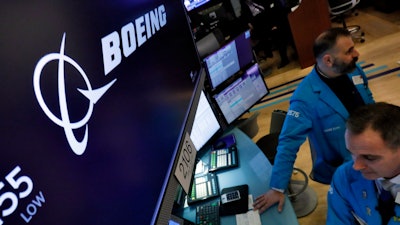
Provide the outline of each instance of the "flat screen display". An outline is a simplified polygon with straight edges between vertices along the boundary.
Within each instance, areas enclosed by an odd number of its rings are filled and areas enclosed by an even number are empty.
[[[210,0],[184,0],[184,4],[186,8],[187,11],[191,11],[192,10],[200,7],[208,2],[210,2]]]
[[[210,55],[204,58],[204,62],[208,73],[208,76],[212,89],[214,89],[245,67],[254,63],[254,59],[250,39],[250,31],[246,31],[241,34],[231,41]]]
[[[219,93],[214,95],[213,97],[215,100],[227,123],[230,124],[246,112],[255,104],[262,98],[269,93],[268,89],[261,73],[257,64],[252,65],[243,75],[228,86]]]
[[[96,1],[39,0],[30,2],[10,1],[0,1],[0,12],[2,16],[0,41],[1,45],[0,58],[2,65],[0,69],[1,136],[0,141],[0,224],[5,225],[27,224],[32,225],[79,225],[116,225],[151,224],[156,213],[163,210],[158,207],[163,202],[164,188],[169,186],[167,178],[186,125],[199,71],[201,66],[187,20],[183,3],[175,0],[104,0]]]
[[[221,127],[213,110],[204,92],[202,90],[200,97],[195,116],[191,132],[190,137],[198,152],[221,128]]]

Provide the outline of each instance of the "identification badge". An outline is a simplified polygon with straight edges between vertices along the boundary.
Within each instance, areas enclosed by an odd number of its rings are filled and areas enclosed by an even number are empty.
[[[397,204],[400,204],[400,192],[397,192],[396,196],[395,201]]]
[[[361,76],[362,75],[357,75],[359,76],[353,76],[352,78],[354,85],[357,85],[365,83],[364,82],[364,81]]]

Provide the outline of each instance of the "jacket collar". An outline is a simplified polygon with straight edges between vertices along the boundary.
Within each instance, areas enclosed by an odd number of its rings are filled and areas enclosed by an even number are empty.
[[[334,93],[327,85],[326,83],[322,81],[317,72],[315,66],[314,67],[312,71],[309,76],[310,82],[311,87],[314,93],[319,93],[319,97],[321,101],[325,102],[327,106],[331,108],[334,112],[335,111],[344,118],[348,118],[349,115],[348,112],[344,106]]]

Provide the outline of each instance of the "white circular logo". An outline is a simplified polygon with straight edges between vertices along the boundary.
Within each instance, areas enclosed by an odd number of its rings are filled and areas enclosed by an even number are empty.
[[[92,114],[94,105],[116,81],[116,78],[103,87],[93,90],[86,74],[80,66],[71,58],[64,54],[65,44],[65,33],[64,33],[61,44],[59,53],[50,53],[41,58],[35,67],[33,79],[34,91],[39,104],[46,115],[55,123],[61,127],[63,127],[69,144],[75,154],[82,155],[86,149],[88,138],[88,122]],[[71,122],[70,120],[67,103],[65,88],[65,83],[64,64],[68,63],[74,67],[80,74],[84,80],[88,90],[76,89],[80,92],[87,98],[89,99],[89,106],[85,116],[80,120],[76,122]],[[41,75],[43,69],[50,61],[58,61],[58,93],[61,118],[56,117],[47,106],[45,101],[42,95],[40,83]],[[85,133],[82,140],[78,141],[75,136],[73,130],[81,128],[85,125]]]

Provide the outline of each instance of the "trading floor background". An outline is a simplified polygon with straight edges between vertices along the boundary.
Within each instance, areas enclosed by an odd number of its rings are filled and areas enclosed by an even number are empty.
[[[368,76],[370,88],[374,95],[375,101],[384,101],[400,105],[400,14],[400,10],[388,13],[381,12],[372,7],[365,7],[357,8],[358,15],[350,14],[345,18],[348,25],[355,24],[361,25],[364,32],[366,41],[363,43],[356,42],[356,48],[360,53],[359,63]],[[312,67],[301,69],[297,60],[292,58],[290,64],[283,68],[277,69],[279,62],[278,52],[274,52],[274,57],[262,62],[261,66],[266,73],[265,78],[267,84],[271,91],[271,94],[267,95],[261,103],[253,107],[252,111],[243,117],[249,117],[256,111],[261,112],[256,121],[259,127],[258,134],[252,139],[255,141],[268,133],[271,113],[274,109],[288,110],[289,100],[292,92],[303,77],[308,74]],[[327,207],[326,200],[326,196],[329,186],[310,181],[310,185],[316,192],[318,196],[318,204],[316,209],[312,213],[305,217],[299,219],[300,225],[317,225],[325,224],[326,212]],[[311,159],[308,141],[301,146],[295,166],[304,170],[309,174],[311,169]],[[333,21],[331,26],[341,26],[341,24]],[[290,53],[289,56],[294,57]]]

